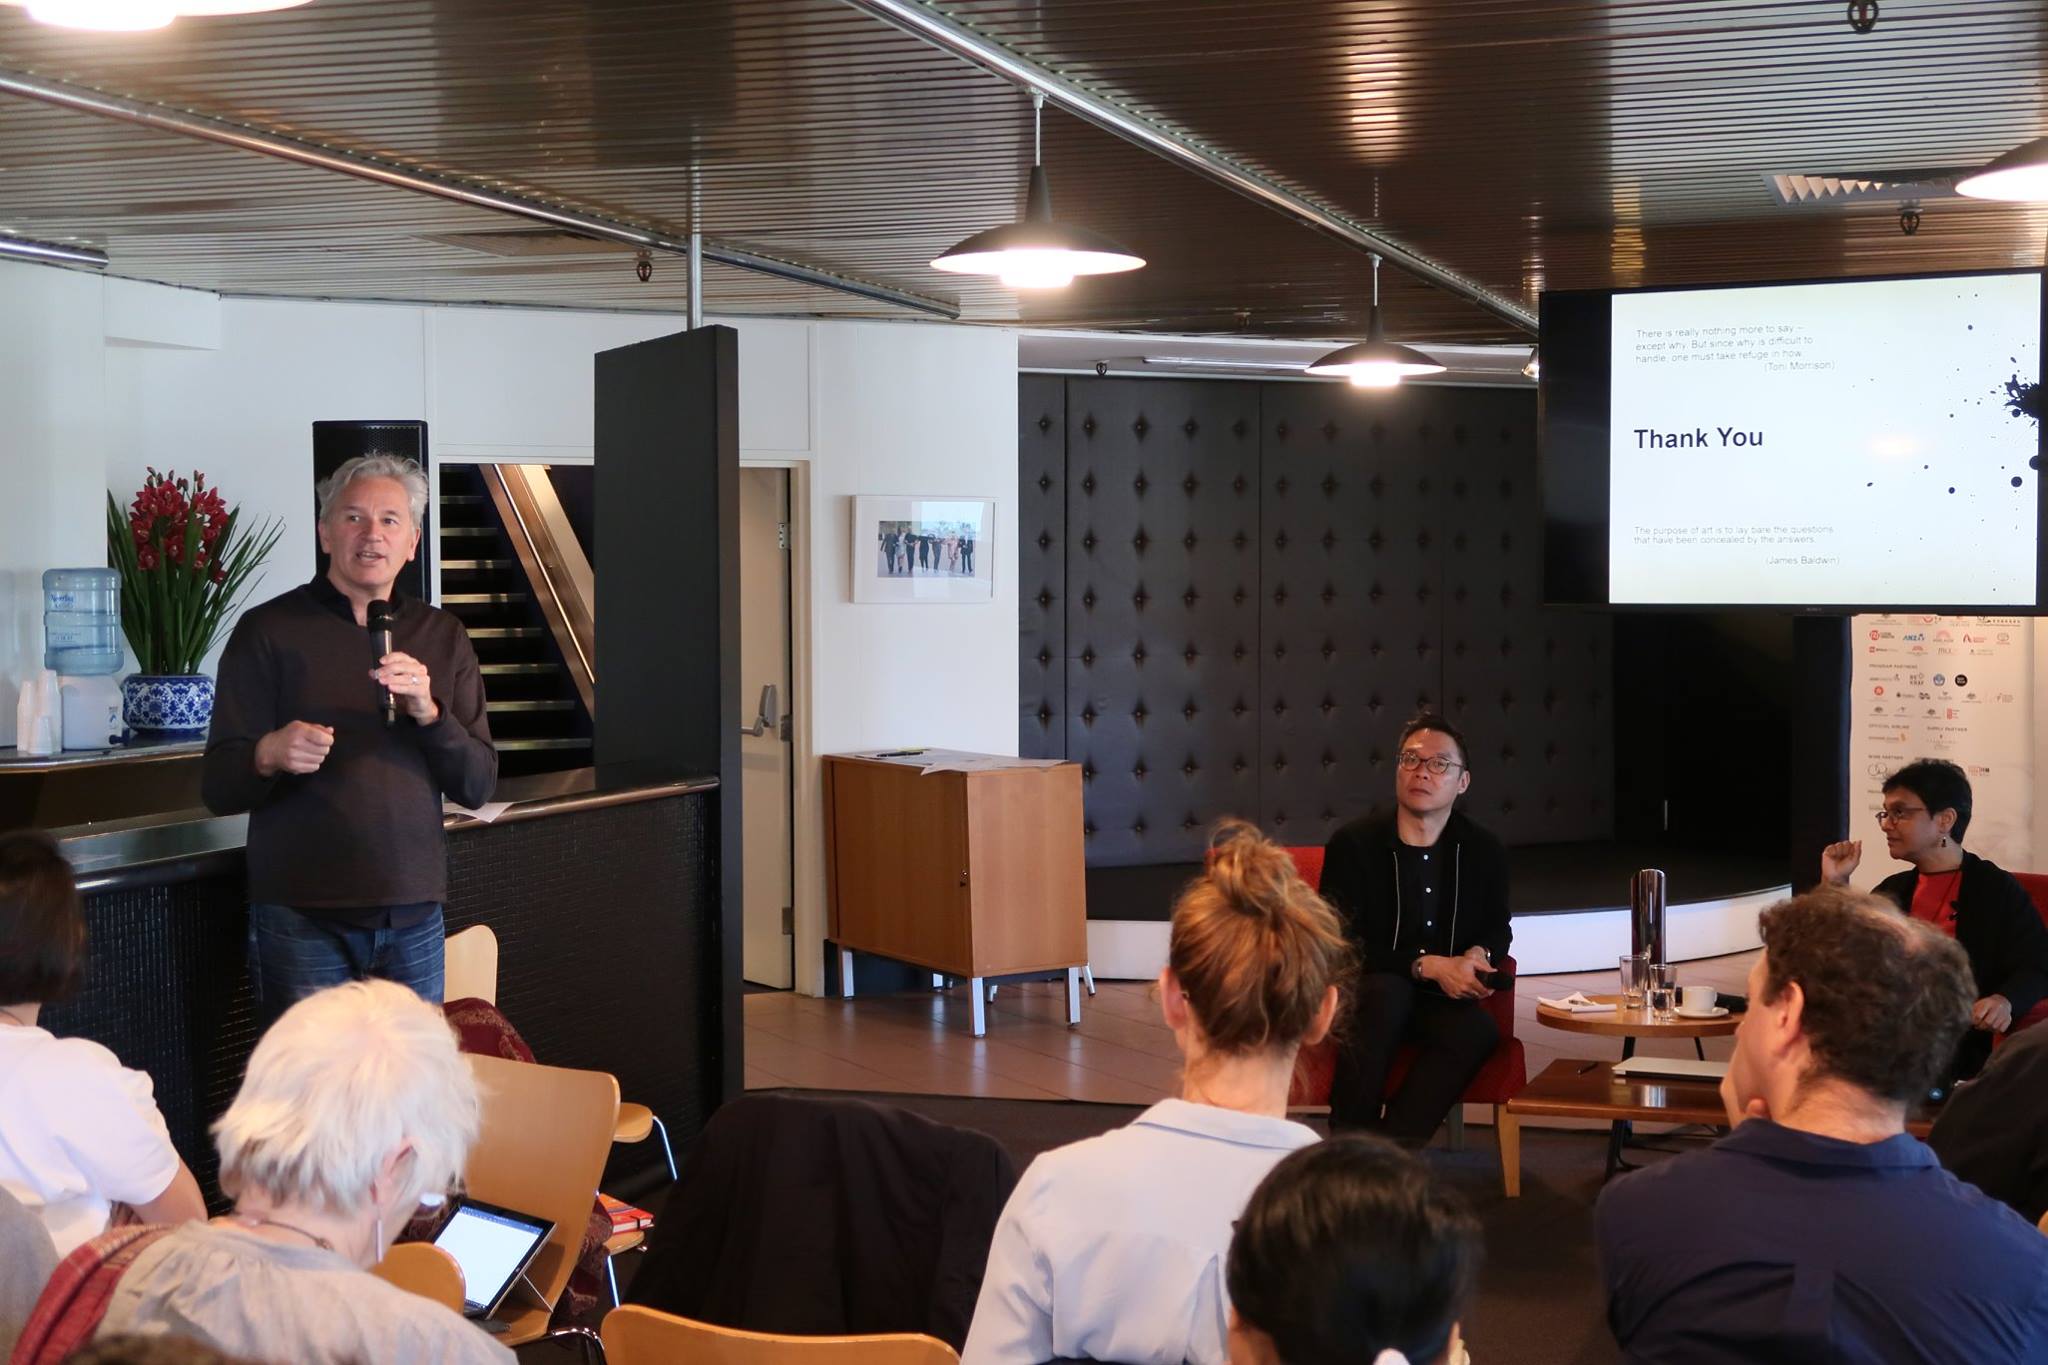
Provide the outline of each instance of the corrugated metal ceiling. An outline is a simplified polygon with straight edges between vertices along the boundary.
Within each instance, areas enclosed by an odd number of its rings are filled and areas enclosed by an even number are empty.
[[[2048,5],[1886,0],[1876,32],[1852,34],[1839,3],[1506,0],[1231,0],[955,0],[940,7],[1017,50],[1532,305],[1538,288],[1855,274],[2039,264],[2048,212],[1937,199],[1909,238],[1883,202],[1779,207],[1764,172],[1855,172],[1977,163],[2048,129]],[[149,99],[631,220],[709,235],[961,302],[967,318],[1049,326],[1334,335],[1362,326],[1368,277],[1362,256],[1072,119],[1048,113],[1046,148],[1057,212],[1130,243],[1152,266],[1035,298],[930,271],[927,260],[959,237],[1014,215],[1029,145],[1028,101],[1006,84],[834,0],[581,4],[555,0],[320,0],[302,9],[240,18],[185,20],[159,35],[97,36],[47,29],[0,7],[0,66]],[[633,278],[631,251],[500,257],[428,238],[525,226],[513,219],[17,99],[0,97],[0,226],[22,235],[104,245],[119,273],[238,292],[672,309],[683,304],[682,263],[660,259],[649,285]],[[1389,277],[1389,330],[1420,341],[1514,340],[1499,322],[1463,301]],[[711,267],[706,306],[718,311],[894,316],[889,307]]]

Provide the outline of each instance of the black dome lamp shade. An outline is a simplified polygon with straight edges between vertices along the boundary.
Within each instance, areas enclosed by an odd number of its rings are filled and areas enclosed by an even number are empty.
[[[1379,300],[1379,273],[1381,258],[1375,253],[1372,257],[1373,271],[1373,300],[1370,313],[1367,340],[1327,354],[1306,368],[1308,374],[1345,377],[1357,388],[1395,388],[1405,377],[1441,373],[1447,368],[1419,350],[1384,339]]]
[[[1113,273],[1141,268],[1146,262],[1109,238],[1085,229],[1053,221],[1048,183],[1039,154],[1039,129],[1042,122],[1043,95],[1034,91],[1034,161],[1029,178],[1026,210],[1022,220],[969,236],[930,263],[934,268],[954,273],[993,275],[1012,288],[1056,288],[1070,284],[1077,275]]]

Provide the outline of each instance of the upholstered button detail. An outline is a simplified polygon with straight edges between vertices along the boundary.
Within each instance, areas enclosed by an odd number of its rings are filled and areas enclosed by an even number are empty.
[[[1380,530],[1376,527],[1367,535],[1366,542],[1368,547],[1376,553],[1384,546],[1384,538]]]
[[[1082,775],[1085,781],[1092,781],[1095,774],[1095,769],[1091,761],[1084,760],[1082,767]]]
[[[1079,715],[1084,724],[1092,726],[1093,721],[1096,717],[1096,713],[1091,705],[1084,708]]]
[[[1182,542],[1185,550],[1191,552],[1195,549],[1197,542],[1197,538],[1193,531],[1189,531],[1183,537]]]
[[[1337,594],[1333,584],[1326,583],[1323,588],[1320,597],[1323,604],[1327,607],[1333,602]]]
[[[1144,416],[1140,414],[1132,424],[1132,431],[1141,438],[1149,431],[1150,425]]]
[[[1192,586],[1183,592],[1183,602],[1186,607],[1192,609],[1198,599],[1198,593]]]
[[[1081,485],[1084,492],[1091,494],[1095,491],[1095,481],[1093,475],[1091,474],[1084,477]]]
[[[1326,530],[1321,539],[1322,548],[1327,552],[1333,550],[1339,541],[1333,530]]]
[[[1041,590],[1037,599],[1041,608],[1049,607],[1054,599],[1052,595],[1049,591]]]
[[[1233,650],[1233,659],[1238,662],[1242,662],[1247,653],[1247,649],[1242,643],[1238,643]]]
[[[1143,702],[1139,701],[1135,706],[1132,714],[1135,720],[1142,725],[1148,717],[1149,713]]]
[[[1092,435],[1096,429],[1096,422],[1092,415],[1084,418],[1081,426],[1084,433]]]
[[[1233,434],[1241,438],[1246,434],[1247,426],[1244,420],[1241,418],[1234,422],[1231,429]]]
[[[1247,486],[1247,482],[1243,476],[1240,475],[1233,479],[1232,485],[1233,491],[1240,495],[1244,492]]]
[[[1275,641],[1273,648],[1273,658],[1277,661],[1284,660],[1287,653],[1287,649],[1284,641]]]
[[[1184,818],[1181,826],[1184,831],[1198,828],[1200,823],[1192,813],[1188,813]]]
[[[1326,750],[1322,756],[1321,765],[1326,771],[1336,766],[1337,759],[1334,754]]]
[[[1336,654],[1336,648],[1333,642],[1326,639],[1321,647],[1320,653],[1326,663]]]
[[[1141,585],[1133,594],[1132,601],[1136,610],[1143,611],[1150,600],[1150,596]]]
[[[1053,541],[1049,533],[1041,531],[1037,539],[1040,550],[1048,549]]]
[[[1185,777],[1193,777],[1198,770],[1198,766],[1191,758],[1183,762],[1182,771]]]
[[[1052,712],[1048,707],[1041,705],[1037,714],[1042,725],[1049,723],[1052,717]]]
[[[1284,497],[1288,491],[1290,485],[1288,479],[1283,475],[1276,479],[1274,483],[1274,491]]]
[[[1094,653],[1091,648],[1084,648],[1080,658],[1084,666],[1091,665],[1094,661]]]
[[[1277,422],[1274,429],[1277,436],[1284,440],[1289,434],[1289,426],[1285,421]]]
[[[1233,547],[1241,551],[1245,548],[1248,538],[1241,530],[1234,536],[1232,541]]]
[[[1240,698],[1233,703],[1232,712],[1234,716],[1242,717],[1248,709],[1242,699]]]
[[[1096,596],[1091,589],[1083,593],[1082,601],[1084,608],[1092,609],[1096,601]]]
[[[1142,555],[1151,541],[1142,528],[1136,532],[1132,542],[1135,550]]]
[[[1339,429],[1333,421],[1326,421],[1320,429],[1326,440],[1332,440],[1339,434]]]
[[[1184,660],[1189,666],[1193,665],[1197,656],[1197,650],[1191,642],[1183,651],[1183,656]]]
[[[1188,700],[1182,708],[1184,720],[1191,722],[1197,713],[1198,709],[1192,700]]]
[[[1133,485],[1134,490],[1142,497],[1149,487],[1149,482],[1141,471],[1134,480]]]
[[[1042,432],[1048,431],[1052,425],[1052,420],[1050,416],[1045,415],[1041,415],[1037,422],[1038,429]]]
[[[1232,770],[1234,774],[1242,774],[1248,766],[1240,756],[1232,762]]]
[[[1083,549],[1091,551],[1095,548],[1096,542],[1096,538],[1092,531],[1084,534],[1082,541]]]
[[[1147,652],[1141,642],[1133,647],[1132,657],[1135,664],[1142,665],[1147,657]]]
[[[1037,482],[1039,487],[1042,492],[1050,489],[1052,485],[1052,479],[1047,475],[1041,474]]]
[[[1275,533],[1274,542],[1276,549],[1284,550],[1289,542],[1286,534],[1283,530]]]
[[[1142,816],[1133,821],[1131,828],[1133,833],[1140,835],[1144,834],[1146,830],[1146,823]]]
[[[1277,717],[1284,717],[1287,713],[1289,709],[1284,699],[1276,699],[1272,708],[1273,714]]]
[[[1142,780],[1147,774],[1147,769],[1141,758],[1134,766],[1132,771],[1135,778]]]
[[[1195,495],[1200,486],[1199,480],[1191,474],[1184,477],[1182,485],[1185,494],[1191,497]]]
[[[1042,647],[1038,654],[1038,660],[1041,666],[1049,666],[1052,657],[1049,649]]]
[[[1189,418],[1184,423],[1182,428],[1185,435],[1189,437],[1196,435],[1199,430],[1199,425],[1193,418]]]

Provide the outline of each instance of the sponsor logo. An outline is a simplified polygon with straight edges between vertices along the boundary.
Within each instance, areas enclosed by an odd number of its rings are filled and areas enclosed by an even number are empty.
[[[1954,677],[1954,682],[1956,686],[1961,687],[1966,686],[1968,682],[1967,674],[1957,673]]]
[[[1905,634],[1901,637],[1904,641],[1909,642],[1923,641],[1927,638],[1925,632],[1913,632]]]
[[[1940,673],[1935,673],[1932,678],[1932,682],[1935,687],[1941,687],[1945,685],[1946,679],[1944,675]]]
[[[1885,694],[1885,688],[1881,685],[1876,685],[1873,690],[1874,695],[1881,697]]]

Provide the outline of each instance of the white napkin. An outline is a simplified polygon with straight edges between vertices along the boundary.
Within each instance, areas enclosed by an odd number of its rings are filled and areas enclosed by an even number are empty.
[[[1595,1002],[1576,990],[1568,996],[1557,999],[1539,996],[1539,1004],[1556,1010],[1572,1013],[1613,1012],[1618,1007],[1613,1003]]]

